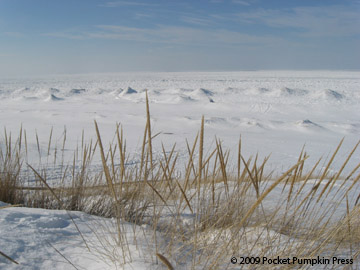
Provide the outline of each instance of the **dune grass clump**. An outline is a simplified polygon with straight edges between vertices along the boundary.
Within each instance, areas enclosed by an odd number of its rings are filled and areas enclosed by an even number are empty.
[[[11,134],[8,135],[5,128],[4,135],[4,141],[0,145],[0,201],[6,202],[10,202],[14,204],[22,203],[22,199],[21,190],[17,190],[17,186],[21,186],[21,182],[20,173],[22,166],[21,147],[22,149],[22,128],[21,130],[19,139],[13,144],[11,140]]]
[[[23,162],[24,150],[28,147],[21,147],[22,130],[14,146],[9,135],[5,134],[5,142],[0,151],[0,200],[14,204],[21,203],[27,206],[83,211],[101,216],[114,218],[113,228],[110,239],[94,229],[99,245],[93,249],[102,254],[102,258],[120,267],[135,260],[129,246],[137,241],[139,228],[146,228],[148,247],[153,263],[162,264],[169,269],[228,269],[240,267],[229,262],[232,257],[282,257],[313,258],[317,256],[328,257],[342,255],[352,259],[354,269],[360,265],[357,259],[360,252],[359,209],[359,195],[360,164],[350,169],[348,174],[344,174],[345,169],[356,151],[359,143],[350,152],[337,172],[332,173],[330,169],[341,146],[341,141],[323,168],[319,168],[320,160],[304,171],[308,157],[303,148],[296,163],[281,175],[275,176],[265,170],[269,156],[261,161],[257,155],[246,159],[242,153],[242,143],[240,138],[235,159],[216,137],[214,149],[205,149],[204,142],[206,137],[203,117],[200,126],[200,130],[193,143],[187,143],[187,157],[183,165],[175,146],[168,152],[162,147],[162,156],[153,156],[153,141],[156,136],[152,134],[148,97],[146,95],[146,122],[140,156],[136,156],[137,163],[129,162],[135,158],[127,153],[126,144],[121,125],[116,126],[114,141],[106,148],[102,140],[100,127],[95,121],[96,142],[87,144],[82,140],[81,145],[75,150],[73,160],[66,164],[63,157],[59,157],[59,150],[51,145],[52,131],[49,138],[47,157],[53,155],[53,160],[47,158],[46,163],[34,165]],[[57,180],[49,179],[50,166],[58,168]],[[92,165],[97,152],[100,157],[101,166]],[[273,269],[273,266],[263,264],[258,269]],[[133,224],[132,232],[127,231],[126,222]],[[255,269],[250,265],[241,265],[246,269]],[[290,269],[288,265],[277,267],[281,269]],[[336,268],[339,266],[331,265],[327,269]],[[228,164],[236,164],[235,168]]]

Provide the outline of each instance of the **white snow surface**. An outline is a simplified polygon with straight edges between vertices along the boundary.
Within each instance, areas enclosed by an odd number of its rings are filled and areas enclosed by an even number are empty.
[[[15,137],[21,126],[27,131],[29,163],[37,160],[36,131],[42,148],[46,149],[52,126],[54,130],[53,141],[61,148],[64,126],[67,131],[66,149],[70,156],[80,142],[83,129],[86,140],[95,139],[94,119],[98,122],[104,145],[113,139],[117,122],[122,125],[127,142],[128,151],[136,153],[141,143],[146,119],[145,88],[149,94],[153,133],[162,132],[154,141],[155,151],[161,151],[161,141],[168,149],[175,143],[180,154],[186,154],[185,140],[193,141],[200,126],[201,116],[205,115],[205,147],[214,147],[214,137],[220,138],[227,148],[236,149],[241,134],[244,157],[258,153],[262,156],[272,155],[268,167],[279,172],[286,170],[297,161],[303,145],[310,156],[308,163],[312,165],[320,157],[328,158],[344,136],[345,142],[330,169],[337,171],[360,138],[360,72],[336,71],[250,71],[246,72],[138,73],[75,75],[0,80],[0,125]],[[91,216],[83,213],[16,207],[0,209],[0,250],[20,263],[16,265],[0,256],[0,269],[71,269],[72,267],[59,253],[80,269],[114,269],[112,262],[102,256],[101,246],[94,231],[103,235],[113,235],[113,231],[105,231],[102,224],[112,224],[112,220]],[[133,260],[128,269],[162,269],[146,251],[153,249],[149,242],[151,231],[125,222],[124,227],[129,234],[129,247]],[[264,205],[270,209],[279,205],[282,190],[278,187],[264,201]],[[345,170],[352,170],[360,161],[360,156],[357,150]],[[346,213],[345,200],[342,200],[335,217],[340,218]],[[88,242],[92,251],[88,251],[71,218],[73,219]],[[355,187],[353,195],[348,198],[357,198],[360,187]],[[336,203],[335,197],[330,195],[328,204]],[[312,189],[312,181],[304,190]],[[137,234],[135,243],[130,235]],[[109,226],[110,230],[114,230],[114,226]],[[114,250],[112,254],[121,254]]]
[[[61,147],[64,126],[67,131],[65,150],[71,153],[81,141],[81,134],[84,129],[86,140],[95,139],[94,119],[98,122],[103,141],[105,145],[113,139],[117,122],[122,125],[129,150],[135,153],[141,144],[146,119],[145,88],[149,95],[153,134],[161,132],[154,141],[154,150],[161,150],[161,142],[168,149],[176,142],[178,151],[185,153],[185,140],[193,141],[200,127],[201,117],[205,115],[205,145],[213,147],[215,136],[223,141],[226,147],[236,149],[241,134],[244,157],[258,153],[262,156],[272,155],[267,168],[281,172],[297,161],[299,153],[304,145],[311,162],[322,156],[326,159],[344,136],[346,138],[338,158],[344,158],[359,139],[360,127],[360,72],[338,71],[246,71],[240,72],[130,73],[49,76],[45,77],[0,80],[0,123],[14,136],[18,134],[21,126],[26,129],[29,152],[36,156],[36,133],[37,132],[42,147],[46,150],[51,128],[54,127],[53,140]],[[360,162],[360,154],[351,159],[350,166]],[[334,161],[333,169],[337,170],[341,163]]]
[[[58,148],[62,144],[64,126],[67,130],[66,151],[71,154],[80,142],[83,129],[87,141],[95,138],[94,119],[98,122],[103,142],[108,143],[113,139],[117,122],[122,125],[127,142],[128,151],[136,153],[141,143],[146,119],[145,88],[149,95],[153,134],[161,133],[154,141],[154,151],[160,151],[162,142],[168,150],[176,142],[179,153],[185,155],[186,140],[193,141],[200,127],[201,117],[205,115],[205,147],[214,147],[214,137],[220,138],[226,147],[236,150],[240,135],[242,139],[242,150],[245,157],[259,153],[262,157],[271,154],[269,169],[283,172],[296,162],[303,146],[310,157],[307,162],[312,165],[320,157],[328,158],[344,136],[345,142],[330,169],[337,171],[360,138],[360,72],[338,71],[246,71],[240,72],[130,73],[52,76],[33,78],[0,79],[0,125],[15,137],[19,132],[21,124],[27,132],[29,163],[37,159],[36,131],[42,148],[47,148],[51,126],[54,130],[53,139]],[[12,207],[0,210],[0,250],[19,262],[19,267],[0,256],[0,269],[72,269],[69,264],[54,248],[80,269],[114,269],[113,265],[96,252],[88,252],[70,217],[71,216],[94,250],[99,245],[93,230],[100,224],[111,223],[111,220],[91,216],[84,213]],[[134,259],[129,269],[162,269],[154,264],[154,258],[148,258],[145,251],[150,249],[146,229],[129,224],[124,224],[129,232],[139,230],[136,243],[128,243]],[[279,204],[280,190],[276,189],[264,201],[269,208]],[[346,169],[351,170],[360,162],[360,156],[357,150]],[[339,218],[343,215],[347,205],[340,205]],[[358,186],[354,191],[354,197],[359,194]]]
[[[0,229],[1,251],[18,263],[16,264],[0,256],[0,269],[28,270],[45,269],[64,270],[71,269],[102,270],[119,269],[119,263],[114,264],[110,257],[119,255],[121,248],[115,244],[116,232],[113,220],[91,216],[81,212],[73,212],[61,210],[51,210],[20,207],[13,207],[0,210]],[[144,237],[146,230],[140,232],[140,227],[124,222],[123,228],[129,238],[129,248],[131,255],[131,259],[125,254],[127,262],[131,262],[132,269],[154,269],[152,261],[146,254],[142,255],[148,244]],[[138,244],[131,236],[136,231]],[[130,269],[130,264],[126,264],[124,269]],[[103,244],[107,246],[109,253],[104,249]],[[117,256],[116,260],[121,261],[121,257]],[[84,238],[89,249],[85,246]]]

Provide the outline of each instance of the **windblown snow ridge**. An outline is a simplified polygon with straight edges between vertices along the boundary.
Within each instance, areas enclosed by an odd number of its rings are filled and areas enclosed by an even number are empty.
[[[235,86],[211,88],[197,87],[176,88],[166,85],[166,87],[146,87],[137,88],[130,85],[126,87],[110,86],[105,84],[101,87],[96,87],[93,85],[86,87],[71,88],[54,85],[50,85],[46,88],[42,87],[27,86],[15,89],[0,88],[0,99],[20,99],[28,101],[49,101],[91,99],[98,98],[112,100],[121,100],[132,101],[137,103],[145,102],[145,91],[148,91],[150,102],[155,103],[169,104],[200,103],[204,104],[215,103],[223,104],[243,102],[264,101],[268,103],[303,104],[308,104],[354,102],[360,102],[360,95],[356,92],[336,90],[330,88],[320,89],[307,89],[303,88],[267,86],[255,87],[243,87]]]

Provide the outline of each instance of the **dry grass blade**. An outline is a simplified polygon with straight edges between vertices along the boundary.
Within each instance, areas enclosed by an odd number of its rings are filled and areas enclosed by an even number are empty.
[[[152,140],[157,137],[161,134],[163,133],[161,132],[159,132],[154,135],[152,135],[151,140]],[[145,143],[148,144],[148,140],[146,140]]]
[[[190,178],[191,171],[192,169],[195,173],[194,164],[193,158],[197,142],[199,135],[200,134],[197,134],[195,139],[193,145],[192,149],[190,151],[190,147],[187,140],[186,139],[187,148],[189,155],[188,163],[187,163],[185,175],[185,183],[184,190],[187,190],[188,183]]]
[[[153,161],[152,148],[152,144],[151,127],[150,114],[149,103],[148,94],[146,90],[146,107],[147,123],[147,127],[148,141],[148,145],[150,157],[150,165],[151,173],[153,170]]]
[[[160,165],[162,169],[163,173],[162,178],[166,180],[171,180],[172,174],[172,168],[170,171],[170,162],[172,157],[175,150],[175,148],[176,144],[174,144],[171,151],[169,155],[169,157],[167,157],[165,149],[163,143],[162,145],[162,149],[165,162],[165,166],[161,165],[163,164],[161,162]]]
[[[12,262],[16,264],[20,264],[18,262],[13,259],[2,252],[0,250],[0,255],[4,257]]]
[[[39,157],[40,161],[41,159],[41,153],[39,141],[38,134],[36,130],[36,140],[37,146]]]
[[[146,121],[146,124],[144,132],[142,146],[141,155],[140,170],[139,177],[141,178],[143,174],[143,170],[145,161],[145,148],[146,144],[147,130],[148,124]]]
[[[237,167],[237,176],[238,180],[240,179],[241,165],[241,135],[238,143],[238,152]]]
[[[78,270],[80,269],[78,268],[65,256],[57,249],[49,242],[47,242],[59,255],[63,258],[74,268]]]
[[[223,158],[227,155],[224,155],[222,148],[222,146],[220,140],[216,139],[217,152],[220,164],[220,168],[222,173],[222,179],[224,183],[226,190],[227,194],[229,192],[228,181],[226,166],[225,158]]]
[[[326,197],[328,196],[332,188],[334,187],[336,180],[338,180],[345,167],[349,161],[353,154],[356,150],[360,143],[360,141],[358,141],[358,142],[352,150],[345,161],[340,169],[334,178],[326,184],[329,185],[331,181],[331,187],[330,187],[326,195]],[[345,181],[344,181],[342,185],[342,187],[345,183]],[[347,177],[345,180],[348,180]]]
[[[53,131],[53,127],[52,127],[50,132],[48,144],[47,154],[49,157],[50,151],[51,143]]]
[[[249,163],[250,159],[248,162],[245,162],[245,160],[241,155],[240,157],[243,162],[245,166],[246,172],[247,172],[252,184],[253,184],[254,187],[258,198],[259,196],[259,187],[257,182],[254,178],[251,171],[250,171],[249,167]],[[255,162],[254,163],[255,165]]]
[[[18,143],[19,149],[18,147],[19,150],[19,154],[21,152],[22,140],[22,134],[23,132],[22,123],[20,127],[19,138],[19,145]]]
[[[100,149],[101,158],[104,171],[106,180],[110,190],[116,203],[118,202],[117,196],[113,185],[112,179],[110,175],[109,169],[106,163],[106,160],[102,143],[100,134],[96,120],[95,122],[94,120],[96,131],[97,136]]]
[[[360,163],[358,164],[357,165],[348,175],[345,179],[346,180],[350,179],[353,175],[360,167]]]
[[[199,165],[198,172],[198,179],[199,187],[202,179],[202,177],[203,164],[202,163],[203,159],[203,155],[204,139],[204,116],[202,116],[201,123],[200,135],[199,152],[199,162],[198,167]]]
[[[161,255],[160,253],[156,253],[156,255],[159,259],[168,269],[168,270],[172,270],[174,269],[172,265],[165,256]]]
[[[302,184],[295,196],[293,201],[295,201],[299,195],[303,190],[308,181],[312,175],[319,164],[321,160],[321,158],[318,159],[318,160],[307,175],[306,175],[305,179],[304,179]],[[296,210],[297,211],[307,199],[309,195],[310,196],[311,193],[309,193],[303,200],[299,205]]]
[[[117,125],[117,129],[116,134],[117,135],[118,145],[120,153],[120,163],[121,169],[120,178],[119,193],[120,198],[122,193],[123,182],[125,175],[125,146],[123,140],[123,131],[121,127],[121,134],[119,134],[119,125]]]
[[[187,205],[189,208],[192,214],[194,214],[194,213],[191,206],[190,202],[187,197],[184,190],[182,188],[180,184],[177,180],[176,178],[175,180],[176,182],[181,192],[181,193],[187,204]]]
[[[348,235],[350,236],[352,231],[351,226],[351,218],[349,218],[350,216],[350,211],[348,198],[346,195],[346,207],[347,219],[347,223]],[[353,250],[352,243],[350,240],[350,247],[349,245],[350,251],[350,255],[354,254],[353,253]]]
[[[149,181],[145,181],[145,182],[157,195],[166,206],[167,204],[167,202],[166,201],[156,189],[153,185],[151,185]]]
[[[348,194],[353,187],[357,184],[360,179],[360,173],[353,181],[352,185],[348,188],[344,196],[348,196]],[[359,196],[355,202],[355,204],[356,206],[359,199],[360,195],[360,193]]]
[[[24,130],[24,134],[25,146],[25,150],[26,158],[28,155],[28,149],[27,144],[28,146],[27,141],[26,130]]]
[[[38,178],[46,187],[56,199],[60,205],[60,208],[62,208],[63,204],[61,200],[50,186],[49,186],[44,178],[29,164],[26,165],[34,172],[34,173]]]
[[[296,179],[298,178],[297,176],[298,170],[299,168],[296,168],[291,178],[292,180],[290,185],[290,189],[288,193],[288,202],[290,201],[292,194],[292,193]],[[299,156],[298,161],[298,162],[303,158],[304,148],[305,147],[303,147]],[[302,170],[302,165],[300,168],[300,171]],[[303,163],[302,164],[303,166]]]
[[[314,190],[317,190],[321,183],[324,179],[326,176],[328,172],[329,168],[338,152],[344,140],[344,137],[340,142],[332,156],[327,165],[324,171],[317,184],[314,188]],[[318,197],[317,202],[319,202],[322,196],[328,187],[328,183],[322,190],[319,196]],[[331,181],[327,182],[329,183]]]

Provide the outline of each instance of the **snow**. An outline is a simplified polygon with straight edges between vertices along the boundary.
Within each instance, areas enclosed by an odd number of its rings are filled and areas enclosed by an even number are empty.
[[[243,154],[247,157],[258,152],[265,156],[271,154],[269,168],[280,172],[295,162],[304,144],[311,161],[330,154],[344,136],[345,141],[340,153],[345,156],[359,139],[360,125],[360,73],[340,71],[250,71],[249,72],[187,73],[129,73],[57,76],[37,78],[7,79],[0,80],[0,124],[14,135],[18,134],[21,124],[27,132],[29,147],[36,149],[36,131],[42,148],[47,147],[50,130],[54,128],[53,137],[60,146],[65,126],[67,133],[66,150],[70,153],[80,141],[83,129],[88,141],[95,138],[94,119],[98,122],[104,142],[112,140],[117,122],[122,125],[129,149],[135,152],[141,143],[141,138],[145,124],[145,88],[149,94],[153,133],[162,132],[153,143],[160,149],[162,141],[168,149],[176,142],[179,151],[185,147],[185,138],[192,140],[199,128],[202,115],[205,115],[205,146],[213,145],[215,136],[221,139],[228,148],[235,148],[241,134],[243,142]],[[351,161],[351,165],[357,164],[360,159],[358,155]],[[33,160],[37,160],[36,150],[34,155]]]
[[[281,173],[297,162],[301,150],[304,145],[309,158],[307,162],[311,167],[321,156],[325,160],[336,148],[341,139],[346,138],[330,170],[335,172],[341,168],[342,163],[359,139],[360,129],[360,72],[338,71],[250,71],[246,72],[136,73],[49,76],[36,78],[0,79],[0,126],[15,137],[22,126],[27,132],[29,164],[37,162],[38,158],[36,133],[43,149],[47,149],[50,131],[53,126],[53,142],[58,148],[62,144],[66,127],[66,138],[65,155],[71,157],[76,146],[80,144],[83,130],[87,141],[95,140],[94,119],[98,122],[103,142],[112,142],[117,122],[123,126],[128,152],[137,154],[141,143],[146,120],[145,101],[145,89],[149,96],[153,134],[161,132],[154,141],[154,151],[161,151],[161,142],[168,150],[175,142],[180,155],[186,153],[186,139],[193,140],[200,127],[201,117],[205,115],[205,149],[214,148],[214,137],[220,138],[228,149],[236,149],[241,134],[243,156],[248,157],[259,153],[261,157],[271,154],[268,169]],[[0,250],[18,262],[20,267],[0,256],[0,269],[72,269],[70,265],[58,252],[80,269],[115,269],[112,260],[103,256],[97,234],[110,239],[113,254],[121,254],[114,242],[112,225],[113,221],[79,212],[12,207],[0,210]],[[164,269],[154,263],[154,247],[149,241],[151,233],[146,228],[123,222],[124,231],[129,234],[129,250],[133,257],[128,269]],[[263,203],[270,209],[282,203],[279,199],[282,195],[282,189],[275,189]],[[334,205],[339,209],[334,218],[340,219],[346,212],[346,204],[335,205],[337,198],[330,194],[327,198],[325,205]],[[343,172],[350,172],[360,161],[360,156],[357,150]],[[75,226],[74,221],[88,242],[91,252],[86,247]],[[355,187],[354,192],[348,195],[349,199],[358,197],[359,188]],[[304,188],[304,194],[312,188],[314,183],[310,181]],[[130,236],[138,231],[136,241]],[[0,207],[6,205],[0,202]]]
[[[113,231],[115,227],[113,220],[91,216],[80,212],[57,210],[34,209],[23,207],[13,207],[0,210],[1,251],[20,264],[18,265],[0,256],[0,269],[52,269],[57,270],[64,269],[72,269],[70,262],[79,269],[116,269],[122,265],[122,260],[120,254],[121,247],[117,246],[114,239],[115,232]],[[129,240],[129,250],[132,256],[126,255],[126,262],[132,262],[133,269],[151,269],[153,264],[150,258],[146,255],[140,256],[147,248],[148,243],[142,235],[146,233],[138,226],[132,225],[128,223],[124,223],[122,227]],[[107,244],[108,248],[113,250],[108,254],[104,254],[105,250],[102,244]],[[130,236],[137,230],[137,242]],[[118,263],[115,264],[110,257],[111,252]],[[89,246],[90,250],[86,247],[82,237],[86,240],[86,244]],[[78,233],[77,226],[82,235]]]

